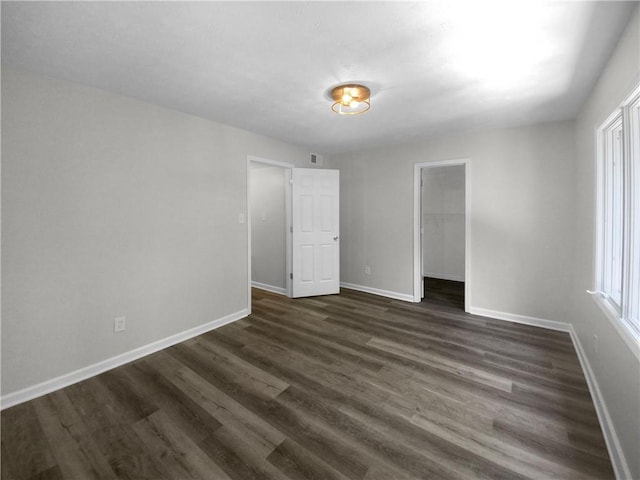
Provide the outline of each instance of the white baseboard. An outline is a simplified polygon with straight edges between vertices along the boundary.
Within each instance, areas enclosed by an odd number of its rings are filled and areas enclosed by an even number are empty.
[[[465,278],[464,275],[460,276],[453,275],[439,274],[426,272],[422,274],[423,278],[425,277],[452,281],[465,282]]]
[[[414,303],[413,295],[404,294],[396,292],[388,291],[365,286],[341,282],[340,285],[343,288],[350,289],[381,296],[395,299]]]
[[[621,480],[632,480],[632,476],[616,432],[594,373],[591,367],[577,334],[571,324],[569,332],[582,367],[603,433],[611,461],[613,466],[616,479]]]
[[[585,376],[607,447],[617,480],[632,480],[631,474],[613,424],[595,376],[579,339],[572,324],[568,323],[490,310],[476,307],[472,307],[469,312],[476,315],[488,317],[561,331],[568,332],[571,338]]]
[[[151,343],[135,349],[88,366],[18,391],[3,395],[0,399],[0,409],[4,409],[33,399],[87,379],[140,358],[220,327],[245,317],[248,315],[248,309],[242,310],[193,328]]]
[[[571,324],[567,323],[516,314],[475,307],[471,307],[469,313],[476,315],[498,319],[523,324],[556,330],[566,332],[570,332]]]
[[[252,281],[251,283],[252,287],[267,291],[278,294],[285,295],[286,295],[286,289],[281,287],[278,287],[258,282]]]
[[[0,399],[0,409],[5,409],[76,383],[158,351],[238,320],[248,315],[248,310],[244,309],[226,316],[105,360],[30,387],[4,395]],[[621,480],[631,479],[631,473],[596,378],[579,339],[572,324],[474,307],[470,307],[470,313],[477,315],[556,330],[568,332],[571,338],[586,379],[594,404],[617,479]],[[413,296],[349,283],[341,283],[341,287],[409,302],[413,302]],[[262,288],[262,284],[255,285],[251,284],[257,288]]]

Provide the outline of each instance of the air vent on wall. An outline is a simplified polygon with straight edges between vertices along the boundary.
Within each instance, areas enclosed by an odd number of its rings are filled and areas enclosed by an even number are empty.
[[[310,153],[310,161],[311,165],[320,166],[322,166],[323,157],[320,155],[314,153]]]

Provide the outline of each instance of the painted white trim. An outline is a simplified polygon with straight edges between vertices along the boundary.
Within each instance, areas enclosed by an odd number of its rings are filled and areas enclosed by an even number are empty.
[[[454,281],[463,282],[465,281],[465,277],[463,276],[440,274],[428,272],[424,273],[423,274],[423,278],[425,277],[438,279]]]
[[[406,294],[384,290],[379,289],[371,287],[365,286],[342,282],[340,282],[340,287],[343,288],[359,291],[376,295],[390,298],[413,303],[414,299],[413,295]]]
[[[296,166],[291,163],[273,160],[260,157],[252,155],[247,155],[247,161],[249,165],[252,162],[266,164],[274,166],[278,166],[284,168],[293,168]]]
[[[252,281],[251,284],[253,288],[255,288],[286,296],[287,292],[286,288],[279,287],[266,284],[254,281]]]
[[[414,287],[413,291],[412,302],[419,303],[422,299],[422,292],[423,284],[421,255],[422,251],[420,229],[421,231],[421,177],[423,168],[463,165],[465,168],[465,275],[465,312],[470,312],[471,308],[471,278],[471,237],[472,233],[471,228],[471,163],[470,158],[465,158],[428,162],[414,163],[414,238],[413,261],[414,265],[413,282]]]
[[[640,360],[640,340],[629,327],[624,324],[618,313],[614,309],[606,300],[602,298],[600,294],[596,293],[592,297],[595,302],[609,321],[610,322],[637,359]]]
[[[294,168],[286,168],[285,171],[285,252],[285,282],[286,288],[285,295],[290,298],[293,298],[293,281],[292,277],[293,267],[293,215],[292,192],[293,186],[292,181]]]
[[[252,223],[251,214],[251,197],[250,193],[251,175],[251,156],[247,156],[246,169],[246,203],[247,233],[247,308],[248,314],[252,314],[252,285],[251,287],[252,279],[252,266],[251,257],[252,231],[251,227]]]
[[[220,327],[246,317],[248,313],[247,308],[220,318],[151,343],[77,370],[9,394],[3,395],[0,399],[1,410],[36,398],[87,379],[140,358],[167,348],[171,346]]]
[[[620,480],[631,480],[632,476],[623,451],[608,410],[603,396],[593,371],[577,334],[572,325],[569,325],[569,332],[580,363],[584,373],[604,437],[612,464],[616,478]]]
[[[631,138],[629,107],[639,100],[640,94],[640,84],[636,84],[620,103],[613,107],[610,115],[598,126],[594,128],[595,150],[595,172],[594,180],[595,200],[593,208],[595,213],[594,232],[594,287],[592,295],[595,302],[632,352],[636,358],[640,360],[640,335],[630,323],[630,305],[632,301],[632,294],[636,294],[637,288],[633,280],[632,269],[637,263],[636,253],[632,247],[634,243],[633,234],[634,228],[631,208],[623,208],[624,214],[623,228],[624,244],[623,258],[628,259],[623,263],[622,272],[622,293],[619,309],[612,300],[602,295],[603,285],[605,230],[605,217],[604,213],[606,188],[605,184],[606,170],[605,142],[603,135],[616,121],[621,121],[623,126],[623,138]],[[623,179],[626,193],[622,206],[633,205],[632,188],[634,180],[633,165],[631,161],[631,147],[628,142],[624,142],[624,162],[626,173]]]
[[[480,316],[493,318],[507,321],[550,329],[560,331],[569,332],[571,328],[571,324],[568,323],[517,314],[492,310],[478,307],[471,307],[469,313]]]

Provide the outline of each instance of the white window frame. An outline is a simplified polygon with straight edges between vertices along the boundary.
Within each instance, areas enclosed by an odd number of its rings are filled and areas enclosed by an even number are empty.
[[[640,302],[640,84],[633,91],[596,131],[596,182],[597,188],[595,272],[595,291],[589,291],[598,305],[612,323],[638,359],[640,359],[640,318],[638,318],[638,306]],[[606,217],[610,210],[608,190],[611,186],[612,169],[608,162],[610,158],[607,154],[608,141],[606,136],[622,123],[622,169],[622,243],[622,257],[618,261],[621,267],[620,277],[621,285],[619,301],[607,291],[607,265],[612,263],[611,257],[607,257],[611,247],[609,227],[611,219]]]

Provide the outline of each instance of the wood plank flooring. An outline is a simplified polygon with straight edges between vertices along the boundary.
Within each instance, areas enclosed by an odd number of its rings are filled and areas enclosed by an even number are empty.
[[[428,277],[424,277],[424,301],[432,305],[448,306],[457,309],[464,310],[464,294],[465,282],[439,279]]]
[[[339,295],[294,300],[255,289],[252,316],[114,370],[2,412],[2,478],[6,480],[41,479],[251,479],[384,480],[424,478],[433,479],[613,479],[612,468],[584,377],[568,334],[473,316],[443,305],[411,304],[348,290]]]

